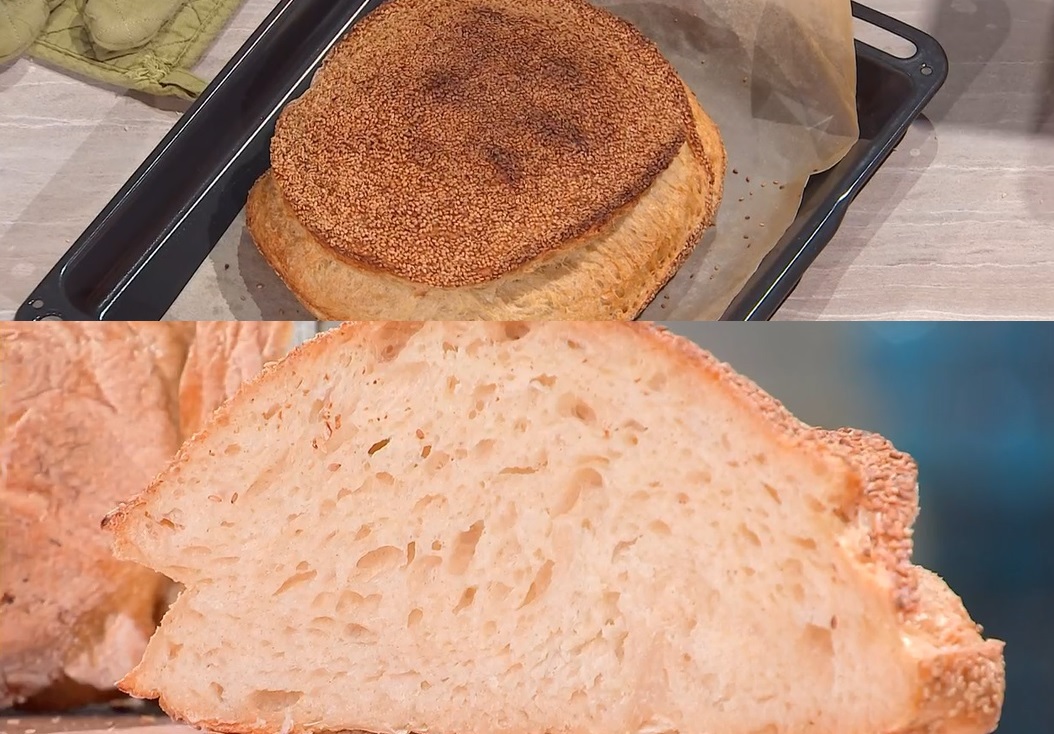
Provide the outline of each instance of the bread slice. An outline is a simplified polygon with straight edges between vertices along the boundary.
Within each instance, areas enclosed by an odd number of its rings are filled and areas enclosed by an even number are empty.
[[[241,734],[361,731],[373,732],[666,733],[974,734],[991,732],[999,717],[1004,685],[1002,642],[984,640],[953,593],[938,578],[910,564],[911,526],[917,510],[915,465],[880,437],[849,430],[831,432],[805,427],[759,389],[691,344],[646,324],[352,323],[310,341],[239,391],[145,492],[107,517],[118,555],[153,567],[187,585],[122,688],[201,728]]]
[[[638,314],[675,272],[715,217],[723,189],[725,154],[718,130],[655,46],[631,25],[583,0],[390,0],[361,21],[334,50],[304,96],[282,111],[271,146],[272,169],[255,186],[247,203],[247,226],[262,254],[307,308],[321,319],[371,318],[629,318]]]
[[[193,407],[191,418],[202,417],[233,392],[252,364],[279,357],[289,348],[290,324],[164,323],[41,323],[0,325],[0,683],[0,709],[15,705],[34,708],[66,708],[116,697],[115,683],[139,661],[156,625],[168,580],[146,568],[114,559],[98,523],[114,503],[143,488],[174,455],[181,441],[181,407]],[[208,363],[195,355],[208,350]]]

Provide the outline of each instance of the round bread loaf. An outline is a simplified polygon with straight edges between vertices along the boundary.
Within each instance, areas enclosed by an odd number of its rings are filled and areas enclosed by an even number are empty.
[[[247,205],[247,226],[264,257],[304,304],[319,318],[625,318],[635,316],[668,280],[715,217],[724,179],[725,155],[718,130],[656,47],[630,24],[582,0],[390,0],[357,25],[333,51],[306,94],[283,110],[271,146],[271,170],[255,186]]]

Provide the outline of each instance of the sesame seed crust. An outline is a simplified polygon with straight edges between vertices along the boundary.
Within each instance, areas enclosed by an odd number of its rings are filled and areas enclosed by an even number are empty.
[[[389,0],[353,28],[331,53],[306,95],[282,111],[271,146],[272,175],[286,202],[311,235],[345,261],[434,287],[455,287],[488,282],[605,225],[623,208],[633,203],[670,164],[686,142],[698,148],[687,94],[675,71],[650,41],[625,21],[582,0]]]
[[[852,429],[826,430],[806,425],[753,382],[699,349],[696,345],[654,324],[633,324],[680,351],[691,364],[727,385],[750,413],[761,416],[770,427],[800,449],[818,457],[831,456],[844,460],[855,479],[839,512],[846,523],[843,547],[887,589],[901,625],[903,642],[918,666],[915,709],[905,713],[904,723],[883,734],[991,734],[997,727],[1005,695],[1004,642],[982,638],[981,628],[972,621],[961,600],[936,573],[912,564],[912,528],[918,513],[918,472],[914,460],[880,435]]]
[[[508,273],[485,283],[454,288],[440,288],[417,283],[346,260],[317,240],[296,217],[275,184],[273,174],[266,173],[251,190],[246,207],[246,224],[258,249],[284,283],[316,318],[324,320],[374,319],[486,319],[529,320],[553,318],[599,320],[634,318],[645,308],[695,248],[704,230],[713,225],[722,194],[727,161],[717,128],[688,91],[696,135],[711,155],[705,157],[696,146],[685,145],[670,165],[632,205],[622,208],[601,231],[577,238]]]

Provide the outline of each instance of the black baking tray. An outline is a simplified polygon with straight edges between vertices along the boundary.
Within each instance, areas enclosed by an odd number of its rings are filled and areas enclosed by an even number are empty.
[[[269,166],[269,143],[277,116],[286,103],[304,93],[319,62],[352,25],[383,1],[282,0],[128,181],[17,310],[16,320],[160,320],[243,208],[250,186]],[[852,201],[886,159],[947,76],[948,60],[941,46],[925,33],[858,3],[853,3],[853,16],[913,43],[917,52],[904,60],[857,40],[859,140],[837,166],[811,178],[795,221],[725,312],[725,320],[766,320],[778,309],[820,251],[831,241]]]

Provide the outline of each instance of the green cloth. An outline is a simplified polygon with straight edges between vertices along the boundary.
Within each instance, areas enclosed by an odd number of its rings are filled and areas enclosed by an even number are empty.
[[[0,0],[0,62],[26,51],[30,56],[90,79],[150,94],[192,99],[202,92],[206,83],[189,71],[201,56],[242,0]]]

